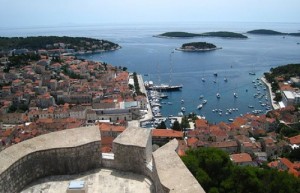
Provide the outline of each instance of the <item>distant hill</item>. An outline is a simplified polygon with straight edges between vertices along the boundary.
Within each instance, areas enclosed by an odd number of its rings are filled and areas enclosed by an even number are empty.
[[[250,34],[266,35],[285,35],[296,36],[300,36],[300,33],[285,33],[272,30],[264,29],[256,29],[258,30],[253,30],[246,32]]]
[[[69,49],[73,49],[76,51],[82,50],[81,49],[94,51],[95,50],[113,50],[119,48],[119,45],[109,41],[83,37],[69,37],[65,36],[61,37],[57,36],[38,36],[36,37],[0,37],[0,50],[6,51],[13,49],[22,49],[22,48],[31,50],[44,49],[52,49],[64,47]]]
[[[179,32],[168,32],[158,35],[154,36],[157,37],[161,37],[178,38],[183,38],[200,37],[213,37],[230,38],[244,38],[242,39],[248,38],[248,37],[242,34],[233,32],[221,31],[217,31],[219,32],[209,32],[197,34],[197,33]]]

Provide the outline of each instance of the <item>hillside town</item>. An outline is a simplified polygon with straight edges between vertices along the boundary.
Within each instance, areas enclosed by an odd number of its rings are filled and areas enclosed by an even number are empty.
[[[147,93],[139,90],[136,85],[143,88],[143,81],[136,82],[135,73],[128,73],[126,67],[115,67],[107,63],[83,60],[68,54],[54,54],[45,50],[39,50],[33,53],[38,56],[38,60],[28,60],[26,65],[12,66],[7,68],[10,56],[16,57],[26,55],[30,51],[22,49],[8,54],[2,54],[0,59],[1,63],[0,82],[1,86],[0,115],[0,146],[1,150],[9,146],[45,133],[90,125],[98,125],[102,138],[102,152],[112,152],[112,142],[133,121],[137,122],[145,118],[145,114],[151,114],[147,118],[152,119],[152,113],[148,103]],[[285,170],[297,177],[300,175],[300,163],[291,161],[283,156],[292,150],[300,147],[300,136],[297,128],[300,116],[297,106],[300,101],[300,96],[293,85],[300,82],[298,77],[294,77],[287,81],[278,77],[280,84],[280,92],[282,96],[282,102],[278,103],[279,108],[262,115],[246,114],[235,119],[230,123],[223,122],[211,125],[207,120],[199,118],[194,119],[188,118],[191,128],[181,128],[177,130],[159,128],[152,128],[153,149],[164,144],[175,138],[179,141],[178,155],[184,155],[186,150],[190,148],[207,147],[213,147],[221,149],[229,153],[232,161],[238,165],[245,165],[260,166],[267,163],[269,167]]]

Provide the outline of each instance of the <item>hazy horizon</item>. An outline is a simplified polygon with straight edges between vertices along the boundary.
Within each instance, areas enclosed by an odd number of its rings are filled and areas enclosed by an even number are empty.
[[[0,10],[0,24],[1,28],[11,28],[41,26],[43,27],[56,26],[97,25],[102,24],[152,23],[177,22],[267,22],[290,23],[299,23],[300,19],[299,9],[300,5],[300,0],[247,0],[243,1],[237,0],[229,0],[225,1],[215,0],[190,0],[186,1],[174,0],[153,0],[149,1],[131,0],[116,0],[112,1],[104,0],[91,0],[87,1],[77,0],[65,0],[61,1],[55,0],[48,1],[28,0],[19,1],[17,0],[0,0],[1,5]]]

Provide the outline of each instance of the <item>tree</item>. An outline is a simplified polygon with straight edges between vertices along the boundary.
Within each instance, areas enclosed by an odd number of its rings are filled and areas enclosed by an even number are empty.
[[[183,118],[182,116],[181,124],[181,128],[184,128],[182,129],[186,128],[190,128],[190,124],[189,123],[188,117],[184,116]]]
[[[277,102],[281,101],[282,100],[282,96],[281,93],[276,93],[275,96],[274,100]]]
[[[166,129],[167,128],[165,122],[163,121],[155,128],[158,129]]]
[[[281,193],[287,193],[300,192],[300,179],[297,178],[285,172],[280,172],[276,170],[265,167],[262,168],[249,166],[237,166],[232,163],[227,153],[219,149],[213,148],[200,148],[196,149],[191,149],[187,151],[185,156],[182,157],[182,160],[207,193],[225,193],[229,192],[258,193],[274,193],[272,192]]]
[[[178,131],[182,131],[182,130],[178,121],[176,120],[173,124],[172,129]]]

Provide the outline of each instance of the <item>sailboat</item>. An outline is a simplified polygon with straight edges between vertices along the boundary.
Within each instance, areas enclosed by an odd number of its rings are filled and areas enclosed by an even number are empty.
[[[252,71],[249,72],[249,75],[256,75],[255,71],[254,70],[254,64],[252,64]]]
[[[170,73],[169,84],[165,84],[151,85],[152,86],[148,85],[147,85],[146,89],[151,90],[169,91],[180,91],[180,89],[184,86],[180,85],[173,85],[171,84],[172,80],[172,65],[171,54],[175,52],[173,50],[170,55]]]
[[[218,85],[218,91],[216,95],[217,98],[219,99],[221,97],[219,91],[219,83]]]

